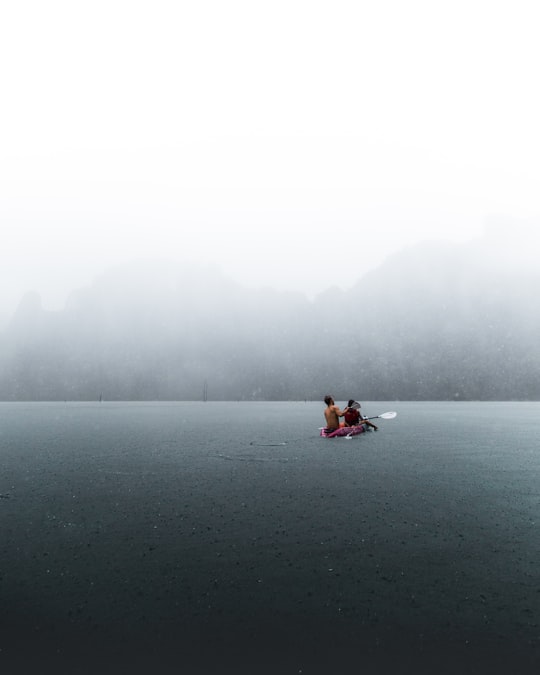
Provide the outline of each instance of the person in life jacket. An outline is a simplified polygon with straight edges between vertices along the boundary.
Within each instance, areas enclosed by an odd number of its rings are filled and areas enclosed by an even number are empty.
[[[352,399],[350,399],[346,408],[344,409],[343,414],[345,422],[345,426],[356,426],[361,424],[365,424],[377,431],[378,427],[370,421],[362,417],[360,410],[361,406],[360,403]]]

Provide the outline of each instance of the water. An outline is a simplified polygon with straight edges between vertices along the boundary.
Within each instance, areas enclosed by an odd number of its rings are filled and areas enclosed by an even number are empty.
[[[538,403],[363,402],[364,415],[396,410],[395,420],[377,420],[380,430],[348,439],[321,439],[324,403],[6,403],[0,404],[0,480],[2,631],[1,657],[25,673],[30,646],[56,672],[93,672],[90,663],[102,673],[131,658],[130,669],[157,657],[177,668],[177,647],[190,664],[190,672],[208,672],[207,645],[220,657],[220,670],[263,672],[264,663],[283,672],[313,672],[340,659],[372,665],[374,673],[388,662],[390,650],[409,659],[412,672],[432,672],[437,655],[445,654],[437,671],[491,672],[518,664],[521,672],[536,672],[540,633],[539,492]]]

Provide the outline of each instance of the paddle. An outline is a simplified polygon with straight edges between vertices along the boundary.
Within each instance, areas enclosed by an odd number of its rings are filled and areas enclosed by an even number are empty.
[[[393,419],[397,416],[397,412],[387,412],[377,416],[364,418],[368,420],[380,418],[385,419]]]
[[[379,419],[377,418],[386,419],[393,419],[397,416],[397,412],[389,412],[383,413],[377,416],[372,417],[364,418],[364,420]],[[358,424],[362,424],[363,419],[362,421],[361,419]],[[319,430],[326,428],[324,427],[319,427]]]

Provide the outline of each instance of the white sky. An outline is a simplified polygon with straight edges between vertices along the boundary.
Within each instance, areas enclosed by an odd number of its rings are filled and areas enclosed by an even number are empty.
[[[39,290],[47,308],[61,308],[69,290],[85,285],[110,265],[144,256],[218,263],[227,274],[242,282],[316,293],[334,284],[346,288],[392,252],[427,237],[464,241],[482,234],[486,216],[540,217],[540,98],[537,73],[540,56],[536,3],[517,0],[420,1],[213,0],[92,0],[4,0],[0,10],[0,311],[11,311],[26,290]]]

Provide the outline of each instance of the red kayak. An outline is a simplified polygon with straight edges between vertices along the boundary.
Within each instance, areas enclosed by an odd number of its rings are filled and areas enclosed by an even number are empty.
[[[328,438],[345,437],[349,437],[363,433],[367,430],[367,425],[363,424],[358,425],[349,427],[341,426],[337,429],[330,431],[325,428],[321,428],[320,435],[322,437]]]

